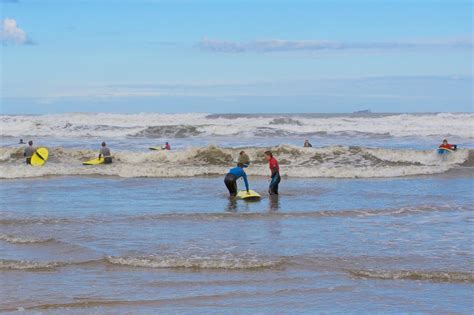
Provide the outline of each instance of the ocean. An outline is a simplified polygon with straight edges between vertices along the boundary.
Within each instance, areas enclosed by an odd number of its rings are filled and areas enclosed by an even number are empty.
[[[72,113],[58,115],[18,116],[0,115],[0,189],[2,200],[0,211],[0,311],[34,313],[134,313],[250,313],[272,314],[299,313],[451,313],[470,314],[474,312],[474,220],[473,211],[474,137],[473,133],[474,113],[413,114],[222,114],[92,114]],[[262,193],[262,200],[255,202],[229,199],[222,178],[235,163],[241,149],[248,153],[252,161],[248,171],[250,188]],[[24,145],[17,144],[20,138],[48,148],[51,156],[45,166],[36,168],[25,165],[22,155]],[[280,162],[282,178],[279,196],[268,196],[269,170],[262,153],[270,148]],[[115,161],[110,165],[83,166],[81,162],[97,157],[101,141],[107,141]],[[444,156],[438,155],[436,148],[444,138],[458,145],[458,151]],[[172,151],[148,151],[149,147],[162,145],[170,141]],[[313,144],[312,148],[302,148],[305,138]]]

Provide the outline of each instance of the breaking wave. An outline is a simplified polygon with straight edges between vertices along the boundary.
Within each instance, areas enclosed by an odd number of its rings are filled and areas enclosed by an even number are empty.
[[[165,114],[151,113],[129,114],[115,114],[103,113],[97,114],[71,113],[52,115],[22,116],[0,115],[0,122],[2,126],[1,135],[15,137],[38,137],[42,136],[53,137],[104,137],[108,138],[121,137],[180,138],[199,136],[219,136],[238,135],[243,137],[289,135],[356,135],[394,137],[419,137],[434,136],[443,137],[447,136],[446,131],[452,136],[468,139],[473,139],[472,127],[474,120],[474,114],[466,113],[410,114],[370,114],[361,116],[352,114],[336,115],[323,114],[291,115],[211,115],[194,113],[184,114]]]
[[[52,238],[44,239],[40,239],[29,237],[21,237],[4,234],[0,234],[0,240],[3,241],[13,244],[32,244],[45,243],[54,242],[56,241]]]
[[[18,260],[14,260],[0,259],[0,270],[23,270],[32,271],[49,270],[53,270],[67,265],[69,263],[63,262],[42,262],[34,261]]]
[[[459,282],[474,283],[474,273],[469,272],[447,271],[431,271],[409,270],[349,270],[348,273],[355,277],[361,278],[365,278],[389,280],[420,280],[436,282]]]
[[[111,264],[115,265],[136,267],[157,268],[170,268],[203,269],[220,269],[231,270],[254,269],[261,269],[276,268],[280,267],[285,263],[285,259],[280,259],[274,260],[269,258],[265,258],[253,256],[242,256],[227,254],[225,255],[217,255],[201,256],[195,255],[188,257],[182,257],[174,255],[164,256],[129,257],[107,257],[106,261]]]
[[[267,176],[269,171],[264,155],[266,149],[271,149],[279,160],[282,176],[315,178],[317,177],[346,178],[394,177],[442,173],[456,167],[473,165],[474,154],[466,149],[461,149],[443,159],[433,150],[413,150],[334,146],[322,148],[302,148],[289,145],[284,145],[271,148],[250,147],[245,149],[252,161],[251,166],[246,170],[249,175],[258,176]],[[171,151],[138,152],[130,151],[113,152],[115,162],[111,165],[83,166],[82,162],[95,157],[98,153],[90,150],[68,149],[60,147],[50,148],[50,158],[44,167],[36,168],[24,165],[21,148],[0,148],[0,178],[20,178],[69,175],[100,175],[126,177],[185,177],[215,175],[223,175],[236,163],[240,149],[210,146],[208,147]]]

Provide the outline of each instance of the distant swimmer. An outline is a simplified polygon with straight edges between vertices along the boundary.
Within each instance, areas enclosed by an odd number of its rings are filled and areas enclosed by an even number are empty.
[[[110,150],[107,146],[105,142],[102,142],[101,146],[103,147],[100,149],[99,160],[102,156],[104,159],[104,164],[108,164],[112,163],[112,159]]]
[[[312,144],[308,141],[310,140],[305,140],[304,145],[305,148],[310,147],[312,147]]]
[[[245,169],[246,168],[249,167],[250,163],[250,159],[248,155],[244,152],[246,151],[241,151],[239,154],[238,163],[241,163]]]
[[[243,171],[244,165],[241,163],[237,163],[237,167],[230,169],[228,174],[225,177],[224,182],[226,186],[229,191],[231,197],[233,197],[237,196],[238,189],[237,188],[237,180],[242,177],[244,181],[246,188],[247,193],[249,193],[249,186],[247,176],[244,170]]]
[[[31,159],[33,155],[36,151],[36,149],[33,145],[33,141],[30,140],[28,143],[28,147],[25,148],[24,152],[24,156],[26,159],[26,164],[31,165]]]
[[[171,146],[170,146],[169,142],[166,142],[164,147],[162,148],[165,150],[171,150]]]
[[[444,139],[442,143],[439,147],[440,149],[444,149],[453,150],[453,151],[457,149],[457,145],[449,144],[447,139]]]
[[[19,144],[26,144],[23,139],[20,139]]]
[[[278,190],[281,179],[279,171],[279,165],[278,161],[274,158],[272,152],[270,151],[266,151],[265,154],[266,159],[269,161],[269,165],[271,172],[271,181],[269,187],[269,191],[270,195],[278,195]]]

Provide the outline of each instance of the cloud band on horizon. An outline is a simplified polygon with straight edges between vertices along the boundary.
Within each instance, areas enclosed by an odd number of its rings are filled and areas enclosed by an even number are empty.
[[[395,41],[373,42],[347,42],[316,40],[288,40],[276,39],[248,41],[237,41],[213,39],[203,38],[196,46],[204,51],[223,53],[244,53],[248,52],[259,53],[284,52],[289,51],[313,51],[336,50],[384,50],[403,49],[426,48],[466,48],[471,49],[473,45],[472,39],[427,40],[421,41]]]

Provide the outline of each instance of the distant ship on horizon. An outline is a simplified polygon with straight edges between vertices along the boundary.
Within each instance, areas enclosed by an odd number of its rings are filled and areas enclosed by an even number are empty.
[[[371,110],[369,109],[364,110],[354,111],[353,114],[370,114],[371,112]]]

